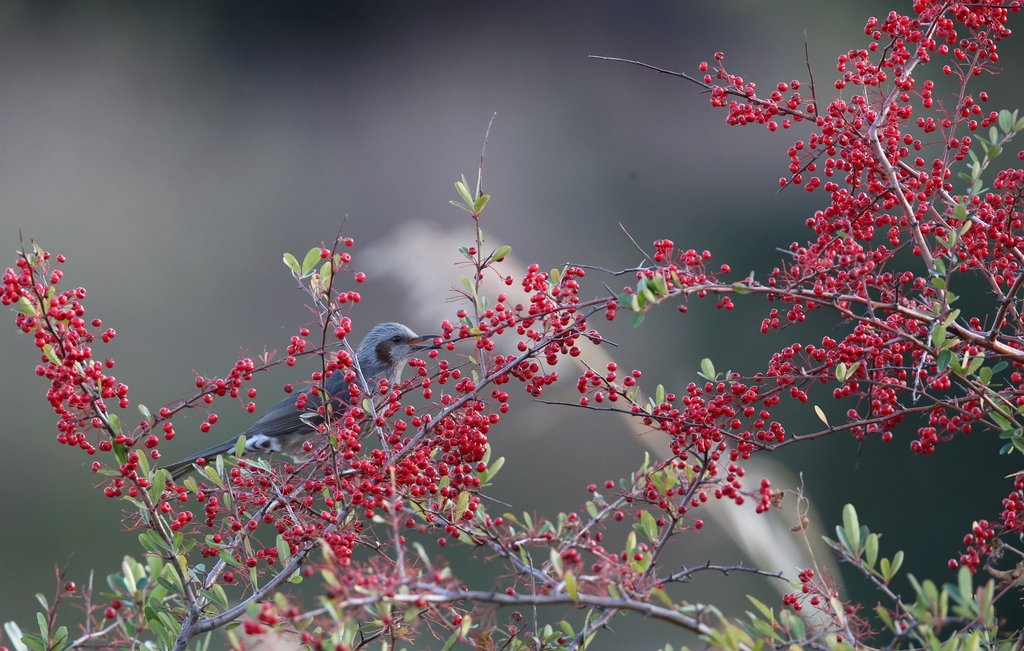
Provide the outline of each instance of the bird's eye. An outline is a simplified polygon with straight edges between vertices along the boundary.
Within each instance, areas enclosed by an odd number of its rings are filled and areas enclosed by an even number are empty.
[[[396,344],[400,343],[404,340],[403,339],[400,335],[394,335],[391,339],[392,342]]]

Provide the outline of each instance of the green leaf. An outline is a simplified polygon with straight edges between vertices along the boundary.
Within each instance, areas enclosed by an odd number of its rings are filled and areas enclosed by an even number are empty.
[[[301,269],[296,259],[293,255],[289,253],[285,253],[283,257],[283,261],[293,273],[293,274],[297,276],[301,276]]]
[[[3,624],[3,630],[14,647],[15,651],[27,651],[27,647],[22,642],[23,633],[15,621],[8,621]]]
[[[836,366],[835,371],[835,376],[838,382],[845,383],[846,379],[848,376],[848,368],[846,364],[840,361]]]
[[[831,428],[826,416],[823,411],[818,405],[814,405],[814,409],[818,417],[827,427]]]
[[[902,565],[904,558],[904,552],[901,550],[895,553],[890,566],[890,576],[894,576],[897,571],[899,570]]]
[[[937,325],[932,329],[931,338],[932,345],[938,348],[946,341],[946,326],[942,325]]]
[[[528,512],[523,511],[523,522],[527,528],[532,530],[534,528],[534,524],[532,519]]]
[[[958,220],[965,220],[967,217],[966,207],[962,204],[955,204],[953,211],[953,216]]]
[[[661,273],[655,273],[648,285],[653,285],[658,296],[662,297],[668,295],[669,291],[664,275]]]
[[[304,277],[308,275],[315,267],[321,258],[321,249],[318,247],[314,247],[307,252],[302,263],[301,274]]]
[[[25,634],[20,638],[21,643],[33,651],[46,651],[46,645],[43,640],[35,636],[27,634]]]
[[[978,377],[980,382],[985,385],[989,384],[992,378],[993,372],[992,367],[986,367],[988,366],[980,368],[978,372]]]
[[[1005,417],[997,411],[993,411],[988,415],[1000,426],[1001,430],[1005,432],[1012,429],[1011,422]]]
[[[569,570],[564,573],[564,579],[566,590],[574,602],[578,604],[578,597],[577,584],[573,571]]]
[[[655,397],[655,402],[660,405],[665,402],[666,398],[666,392],[664,387],[662,384],[658,384],[656,388]]]
[[[474,201],[464,181],[456,181],[455,184],[456,189],[463,200],[467,206],[473,206],[475,202]]]
[[[743,621],[738,622],[744,629],[747,633],[753,637],[773,639],[778,642],[783,642],[783,640],[772,628],[768,623],[760,619],[753,619],[749,626]],[[763,646],[764,639],[758,639],[757,645],[753,648],[759,648]],[[752,618],[756,617],[748,611],[748,615]]]
[[[999,112],[998,121],[999,127],[1004,133],[1008,133],[1014,130],[1014,122],[1011,113],[1007,110],[1004,109]]]
[[[484,472],[480,474],[481,484],[485,484],[493,479],[503,466],[505,461],[505,457],[500,457],[491,464],[490,464]]]
[[[983,351],[978,354],[978,355],[970,359],[969,366],[967,363],[965,358],[965,365],[967,374],[971,374],[975,372],[984,362],[985,359]],[[966,359],[966,352],[965,357]]]
[[[440,651],[449,651],[454,645],[457,641],[459,636],[459,630],[453,632],[445,644]]]
[[[1007,429],[1000,432],[999,437],[1002,439],[1010,439],[1015,447],[1020,448],[1021,437],[1024,436],[1024,429],[1020,428],[1014,428],[1012,429]]]
[[[224,488],[224,484],[219,475],[214,468],[209,465],[203,466],[203,471],[219,488]]]
[[[40,637],[45,640],[49,639],[49,629],[46,615],[41,612],[37,612],[37,621],[41,635]]]
[[[414,541],[412,544],[417,553],[418,556],[423,563],[426,568],[431,566],[430,558],[422,544]]]
[[[162,611],[158,613],[158,617],[161,623],[167,630],[170,633],[171,637],[175,637],[180,631],[180,625],[167,613]]]
[[[636,328],[643,322],[645,315],[643,312],[637,312],[631,317],[629,326],[632,328]]]
[[[228,603],[222,587],[218,584],[216,584],[209,590],[199,590],[200,594],[220,609],[225,611],[228,607]]]
[[[876,613],[890,631],[896,631],[895,624],[891,616],[885,608],[884,606],[880,605],[875,608]]]
[[[962,565],[958,573],[958,588],[960,596],[964,603],[968,604],[972,603],[973,598],[972,577],[970,569]]]
[[[245,448],[246,442],[246,438],[244,435],[240,435],[236,441],[235,450],[235,456],[239,458],[243,456]]]
[[[848,551],[855,556],[860,552],[860,527],[855,507],[851,504],[846,504],[843,510],[843,519],[845,532],[852,549]]]
[[[152,545],[169,553],[172,551],[167,542],[162,538],[158,532],[152,529],[148,529],[145,533],[149,539]]]
[[[23,314],[30,316],[38,316],[39,313],[34,303],[26,296],[21,296],[19,299],[18,304],[13,307],[14,310]]]
[[[638,531],[654,543],[658,538],[658,527],[654,516],[645,510],[642,510],[641,515],[640,522],[635,525]]]
[[[171,478],[170,473],[166,470],[161,468],[156,471],[154,475],[150,493],[152,500],[155,504],[160,502],[162,495],[167,483],[167,480]]]
[[[709,358],[703,358],[701,362],[701,375],[710,381],[714,381],[717,377],[713,363]]]
[[[651,475],[650,479],[659,493],[664,493],[666,490],[666,486],[664,476],[666,475],[662,472],[658,472]]]
[[[53,637],[51,648],[60,651],[67,641],[68,635],[68,631],[66,627],[62,625],[63,626],[59,626]]]
[[[511,253],[512,247],[507,245],[500,247],[492,256],[493,261],[500,261]]]
[[[996,144],[991,146],[986,149],[986,154],[989,159],[993,159],[999,156],[1002,152],[1002,147]]]
[[[461,275],[460,278],[463,286],[469,294],[475,296],[476,292],[472,282],[464,275]]]
[[[731,284],[731,286],[735,294],[743,295],[750,294],[750,289],[744,282],[738,281]]]
[[[472,213],[472,210],[467,206],[461,202],[453,200],[448,201],[450,204],[459,208],[469,213]]]
[[[282,565],[286,565],[289,561],[291,557],[290,546],[279,533],[276,539],[276,546],[278,553],[278,557]]]
[[[870,569],[874,567],[877,558],[878,550],[878,543],[879,535],[875,533],[871,533],[865,541],[865,560],[866,566]]]
[[[327,261],[320,267],[320,288],[325,291],[332,285],[333,266],[331,261]]]
[[[122,496],[121,499],[126,501],[133,505],[137,508],[140,513],[146,512],[148,507],[140,500],[129,496]]]
[[[148,531],[139,534],[139,542],[145,549],[151,553],[155,554],[159,554],[159,550],[154,546],[151,540],[148,535]]]
[[[490,198],[490,195],[480,195],[476,200],[473,205],[474,211],[478,214],[481,212],[488,202]]]
[[[746,595],[748,599],[761,613],[766,621],[773,622],[775,619],[772,610],[763,603],[750,595]]]
[[[457,499],[457,503],[454,518],[455,522],[459,521],[468,509],[470,496],[468,491],[461,491]]]
[[[794,615],[789,618],[788,624],[790,631],[791,639],[799,639],[803,638],[806,628],[806,624],[803,619],[798,616]]]

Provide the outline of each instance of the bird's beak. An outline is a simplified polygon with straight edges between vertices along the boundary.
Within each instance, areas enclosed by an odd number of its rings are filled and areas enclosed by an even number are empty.
[[[444,341],[442,335],[430,334],[425,335],[420,335],[408,342],[414,350],[425,350],[439,348],[441,344],[435,344],[436,340]]]

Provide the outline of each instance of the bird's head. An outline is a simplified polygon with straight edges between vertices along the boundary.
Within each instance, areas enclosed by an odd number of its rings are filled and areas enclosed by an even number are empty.
[[[364,338],[358,350],[358,360],[365,379],[385,377],[391,382],[397,381],[405,365],[417,352],[435,347],[434,340],[440,338],[440,335],[429,334],[420,336],[402,323],[386,322],[374,326]]]

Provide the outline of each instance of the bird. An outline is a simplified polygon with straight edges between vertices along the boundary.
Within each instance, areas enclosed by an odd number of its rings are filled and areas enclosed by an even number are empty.
[[[166,466],[173,479],[177,480],[192,471],[194,462],[201,458],[208,459],[235,449],[239,437],[245,436],[244,454],[297,451],[315,432],[322,419],[313,412],[296,408],[296,397],[288,396],[268,410],[247,430],[225,442]],[[434,342],[441,339],[441,335],[420,335],[401,323],[386,322],[375,326],[367,333],[357,350],[356,356],[359,368],[368,386],[374,386],[385,378],[392,386],[398,381],[406,364],[417,352],[438,347]],[[327,378],[323,384],[336,409],[343,404],[348,404],[350,383],[345,380],[345,373],[338,371]],[[306,404],[315,408],[320,403],[311,398]],[[301,392],[308,394],[312,387],[307,387]]]

